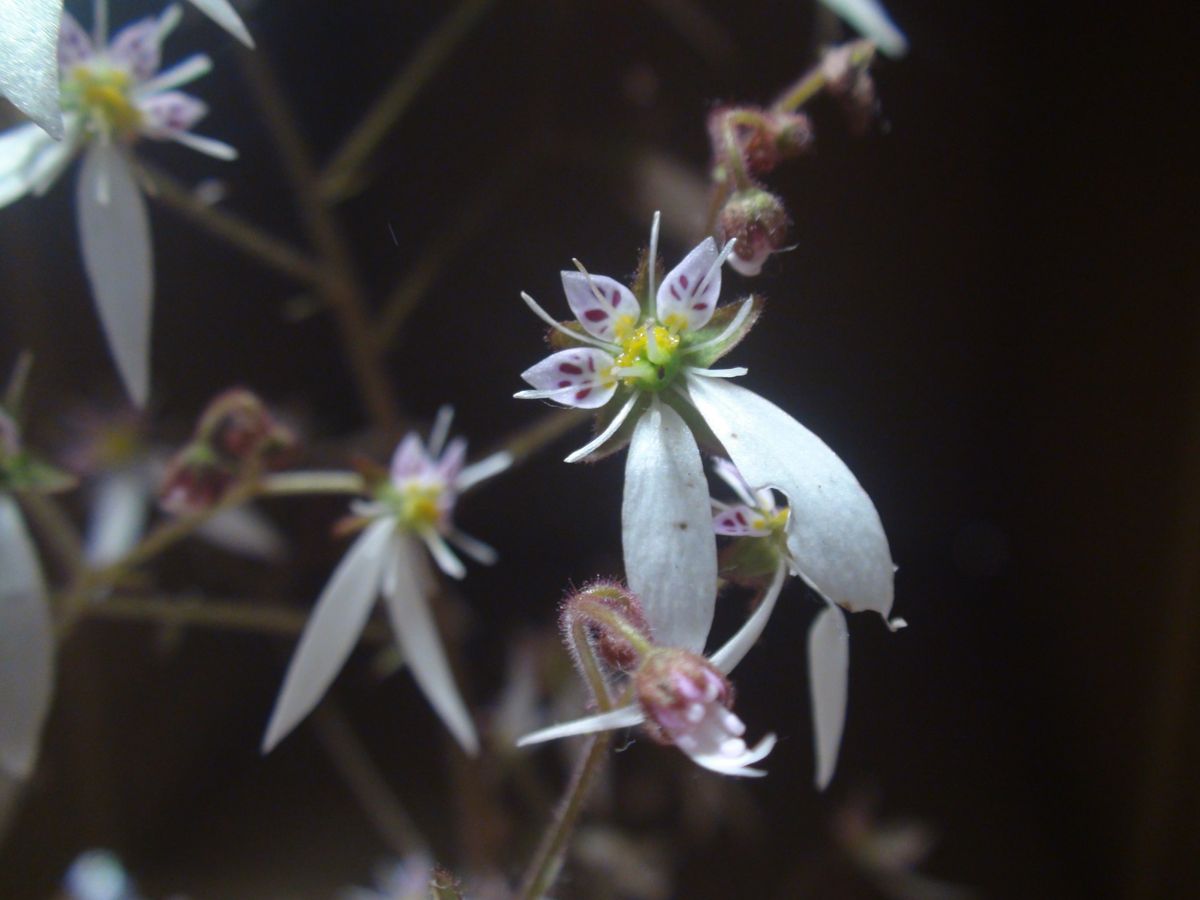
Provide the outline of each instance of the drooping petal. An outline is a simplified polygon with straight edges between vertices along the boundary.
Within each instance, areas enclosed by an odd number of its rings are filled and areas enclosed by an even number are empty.
[[[197,527],[197,535],[211,544],[247,558],[266,561],[279,561],[287,555],[287,546],[284,538],[272,522],[258,509],[250,504],[221,511]]]
[[[379,588],[396,524],[389,518],[381,518],[370,524],[356,540],[336,569],[318,599],[293,656],[262,744],[263,753],[268,752],[308,714],[322,697],[352,651],[366,622]]]
[[[628,453],[622,509],[622,540],[626,575],[631,591],[640,598],[658,644],[701,652],[713,619],[717,580],[716,542],[712,529],[708,489],[696,440],[680,415],[656,398],[636,423]]]
[[[713,526],[715,533],[726,536],[766,536],[771,533],[770,529],[766,524],[756,525],[755,522],[763,522],[762,515],[756,510],[744,505],[737,505],[725,508],[713,516]]]
[[[894,23],[878,0],[821,0],[824,4],[861,34],[871,40],[886,54],[894,58],[901,58],[907,53],[908,43],[905,36]]]
[[[710,662],[724,674],[729,674],[742,660],[760,637],[772,613],[782,589],[787,572],[785,566],[781,565],[777,570],[771,585],[756,609],[736,633],[717,651],[710,658]]]
[[[194,6],[214,21],[247,47],[253,49],[256,45],[243,22],[228,0],[191,0]]]
[[[144,531],[150,504],[151,488],[148,473],[143,469],[131,466],[105,472],[99,476],[91,487],[88,522],[84,551],[85,559],[94,566],[103,566],[116,561],[133,547]]]
[[[418,684],[435,710],[466,752],[471,755],[478,754],[478,741],[471,717],[460,695],[448,662],[417,571],[424,563],[419,549],[409,537],[398,533],[393,535],[384,595],[385,604],[403,656]]]
[[[41,126],[30,123],[15,127],[0,135],[0,209],[8,205],[33,190],[37,182],[35,169],[37,160],[48,155],[52,149],[63,149],[63,142],[55,143]]]
[[[700,766],[721,774],[744,777],[761,777],[765,775],[765,771],[748,767],[765,758],[773,749],[777,740],[775,734],[768,734],[752,748],[747,748],[741,753],[734,756],[706,753],[688,754],[690,758]]]
[[[86,271],[108,343],[128,393],[138,407],[145,405],[149,390],[149,364],[153,269],[152,251],[146,207],[130,165],[117,147],[96,141],[86,153],[77,184],[77,220]]]
[[[522,399],[549,399],[564,405],[588,409],[601,407],[610,400],[616,390],[617,381],[608,373],[615,361],[611,355],[602,350],[591,348],[574,348],[554,353],[523,373],[522,377],[535,390],[519,392],[516,396]]]
[[[54,636],[38,558],[15,501],[8,495],[0,496],[0,770],[17,779],[26,779],[34,769],[42,728],[52,700]]]
[[[140,130],[143,135],[158,140],[176,139],[179,135],[190,130],[208,111],[207,103],[180,91],[168,91],[147,97],[137,103],[142,115]]]
[[[617,323],[625,316],[627,328],[636,326],[642,310],[632,292],[626,287],[610,277],[584,274],[578,271],[561,271],[563,286],[570,308],[583,328],[598,339],[611,342],[617,338]]]
[[[835,770],[845,719],[847,700],[849,652],[848,635],[844,613],[836,606],[828,603],[814,620],[808,634],[809,685],[812,708],[816,765],[815,785],[822,791],[829,783]]]
[[[6,0],[0,4],[0,95],[6,96],[19,109],[58,140],[64,135],[59,96],[58,38],[63,9],[62,0],[27,0],[19,3]]]
[[[525,746],[557,739],[638,725],[647,719],[639,706],[632,705],[548,727],[523,736],[517,742],[517,746]]]
[[[787,545],[802,578],[828,600],[853,611],[872,610],[887,618],[892,605],[894,566],[879,516],[872,502],[848,468],[826,444],[775,405],[748,390],[728,381],[688,376],[688,390],[693,403],[750,486],[776,488],[787,497],[791,508],[787,528]]]
[[[675,330],[694,331],[703,327],[712,316],[718,301],[721,287],[720,252],[714,240],[710,236],[698,245],[674,268],[667,274],[658,290],[656,300],[658,320],[669,327],[677,323]]]

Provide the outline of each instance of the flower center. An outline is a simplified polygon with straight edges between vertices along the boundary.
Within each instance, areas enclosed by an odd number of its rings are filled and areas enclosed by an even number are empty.
[[[657,323],[646,323],[618,339],[622,352],[617,356],[613,374],[623,379],[626,385],[639,387],[647,390],[658,391],[669,385],[680,368],[682,355],[679,351],[681,338],[666,327]]]
[[[784,507],[769,514],[764,514],[756,517],[752,523],[753,527],[760,529],[767,529],[775,533],[781,532],[785,530],[787,524],[790,511],[788,507]]]
[[[64,106],[68,109],[79,112],[88,118],[97,130],[124,139],[135,138],[142,122],[142,113],[129,97],[134,81],[130,73],[118,68],[77,66],[63,85]]]
[[[438,530],[444,519],[443,508],[444,486],[423,482],[413,482],[399,487],[396,496],[397,515],[402,524],[414,531]]]

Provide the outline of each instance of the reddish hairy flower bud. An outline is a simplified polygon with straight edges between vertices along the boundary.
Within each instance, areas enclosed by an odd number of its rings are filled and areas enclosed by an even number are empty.
[[[825,73],[827,90],[840,104],[848,118],[851,131],[857,134],[863,134],[869,129],[878,114],[878,102],[874,82],[869,70],[871,56],[855,58],[855,45],[849,44],[827,50],[820,64]]]
[[[742,107],[721,107],[710,113],[708,124],[715,162],[718,167],[727,167],[731,164],[730,155],[735,153],[741,155],[740,165],[748,176],[756,176],[770,172],[783,160],[810,149],[813,139],[810,121],[803,113],[780,111],[746,106]]]
[[[675,745],[690,755],[707,754],[736,757],[747,750],[742,737],[746,728],[739,718],[731,712],[734,696],[733,686],[714,665],[702,656],[688,651],[664,648],[649,654],[633,677],[636,699],[647,717],[646,727],[652,738],[661,743]]]
[[[650,641],[651,631],[640,600],[623,586],[613,581],[600,580],[589,584],[562,602],[560,621],[565,641],[575,651],[574,626],[582,620],[590,644],[599,659],[613,671],[629,671],[637,665],[640,659],[639,652],[614,622],[605,622],[599,613],[606,611],[622,626]]]
[[[735,192],[726,202],[718,218],[718,236],[722,242],[734,237],[737,242],[729,262],[741,274],[749,276],[757,275],[768,257],[783,247],[788,235],[790,222],[782,201],[775,195],[758,187]]]

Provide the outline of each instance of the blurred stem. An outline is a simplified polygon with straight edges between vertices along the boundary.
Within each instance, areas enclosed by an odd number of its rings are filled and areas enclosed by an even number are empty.
[[[428,845],[412,818],[396,796],[350,724],[331,698],[327,696],[313,713],[312,721],[320,741],[334,766],[393,853],[402,858],[428,851]]]
[[[517,896],[518,900],[540,900],[553,885],[560,871],[570,839],[591,787],[606,756],[612,733],[607,731],[589,736],[586,748],[574,772],[570,783],[554,818],[527,869]]]
[[[238,52],[244,73],[278,148],[306,230],[321,259],[328,276],[318,286],[337,323],[344,352],[348,360],[362,400],[373,422],[386,430],[393,430],[398,422],[398,404],[378,351],[363,292],[353,266],[347,243],[334,217],[324,204],[311,154],[297,127],[295,118],[272,71],[266,65],[264,53]]]
[[[512,456],[514,466],[522,462],[590,417],[590,411],[572,409],[551,411],[531,423],[520,427],[510,434],[500,445],[498,449],[506,451]]]
[[[141,171],[149,180],[151,186],[150,195],[204,230],[221,239],[272,269],[286,276],[310,285],[319,285],[324,277],[319,267],[303,253],[286,242],[226,210],[203,203],[185,186],[163,172],[144,163],[139,163]]]
[[[151,597],[110,597],[88,606],[83,614],[89,618],[147,621],[167,625],[240,631],[291,638],[302,632],[309,618],[309,611],[279,606],[252,605],[245,602],[218,601],[188,596],[155,596]],[[384,644],[392,638],[384,623],[369,623],[362,633],[361,641]]]
[[[828,81],[823,63],[819,63],[786,90],[772,105],[771,110],[779,112],[794,112],[814,97],[827,86]],[[860,65],[868,62],[875,56],[876,46],[872,41],[863,39],[850,44],[852,65]]]
[[[521,180],[520,176],[527,171],[536,148],[524,147],[512,154],[479,191],[472,191],[469,206],[455,213],[441,231],[417,251],[413,264],[386,297],[378,317],[377,340],[381,348],[391,342],[437,278],[508,198]]]
[[[362,476],[354,472],[332,471],[297,471],[276,473],[264,476],[259,482],[260,492],[267,496],[289,496],[319,494],[344,494],[357,495],[366,493],[366,485]]]
[[[323,198],[335,201],[345,196],[359,178],[361,169],[371,155],[405,113],[415,98],[494,0],[463,0],[453,12],[433,31],[417,51],[393,77],[388,86],[334,154],[321,177],[319,188]]]
[[[16,497],[51,550],[71,577],[76,577],[85,564],[81,538],[73,522],[56,499],[48,495],[30,491],[19,493]]]

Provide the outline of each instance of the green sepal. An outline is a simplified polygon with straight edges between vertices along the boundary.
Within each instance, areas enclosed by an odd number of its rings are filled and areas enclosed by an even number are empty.
[[[782,549],[776,535],[762,537],[750,536],[735,538],[721,550],[718,559],[718,572],[720,577],[740,585],[752,587],[762,587],[769,583],[774,576],[782,559]]]
[[[53,494],[60,493],[75,488],[78,483],[77,478],[69,473],[37,458],[27,453],[23,452],[4,461],[0,470],[0,490],[18,493]]]
[[[764,299],[758,295],[751,295],[752,305],[751,311],[739,328],[720,343],[707,347],[700,351],[688,351],[688,345],[699,345],[716,338],[723,332],[740,310],[744,300],[717,307],[707,326],[688,335],[683,349],[687,357],[688,364],[700,368],[707,368],[731,351],[753,328],[762,312],[764,305]]]

